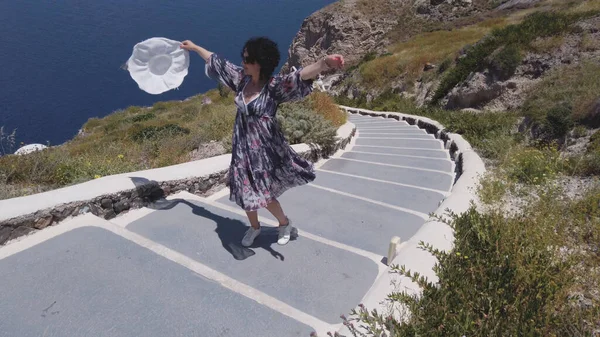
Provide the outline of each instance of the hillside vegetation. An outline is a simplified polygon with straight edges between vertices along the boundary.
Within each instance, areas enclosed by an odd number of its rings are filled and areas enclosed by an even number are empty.
[[[421,297],[410,296],[400,291],[389,294],[387,304],[397,308],[402,303],[412,314],[403,321],[362,306],[349,318],[343,317],[355,336],[364,336],[356,328],[362,325],[370,336],[593,336],[600,332],[600,102],[600,43],[590,34],[599,28],[583,29],[600,21],[600,1],[541,1],[537,6],[500,16],[482,17],[473,24],[442,30],[419,33],[407,40],[390,44],[387,54],[367,54],[338,85],[336,101],[341,104],[380,111],[396,111],[429,117],[442,123],[449,131],[461,134],[470,142],[487,164],[488,171],[478,192],[482,204],[473,207],[465,214],[452,216],[449,224],[455,231],[454,248],[448,252],[437,251],[423,241],[422,248],[437,257],[436,273],[440,282],[434,283],[400,266],[393,266],[392,272],[407,276],[420,285],[423,290]],[[478,74],[485,74],[488,88],[495,82],[506,83],[529,75],[530,86],[515,92],[519,102],[510,109],[488,110],[484,104],[474,109],[450,108],[448,103],[457,92],[472,88],[473,78]],[[548,66],[542,72],[524,75],[524,68],[534,62]],[[568,62],[553,62],[557,55],[566,52],[578,55]]]
[[[133,106],[113,113],[103,118],[91,118],[82,127],[82,131],[78,136],[64,144],[26,155],[7,155],[0,157],[0,199],[17,197],[79,183],[109,175],[155,168],[187,162],[230,152],[232,131],[236,111],[231,92],[219,88],[183,101],[160,102],[147,108]],[[287,138],[291,144],[307,142],[324,147],[334,145],[337,128],[345,123],[346,117],[328,95],[316,91],[303,101],[283,104],[278,117]],[[15,137],[3,133],[0,140],[6,155],[15,149]]]

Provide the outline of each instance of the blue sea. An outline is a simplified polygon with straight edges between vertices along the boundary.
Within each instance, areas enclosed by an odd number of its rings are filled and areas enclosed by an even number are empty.
[[[0,4],[0,126],[4,126],[5,132],[16,129],[17,142],[58,145],[72,138],[90,117],[103,117],[117,110],[133,106],[149,106],[159,101],[180,100],[214,88],[216,84],[204,75],[204,61],[195,53],[191,54],[189,72],[180,88],[158,95],[150,95],[140,90],[135,82],[121,66],[127,61],[135,44],[152,37],[163,37],[179,41],[189,39],[211,51],[220,53],[237,64],[241,64],[240,51],[245,41],[252,36],[267,36],[278,43],[282,58],[280,66],[287,60],[289,45],[306,17],[335,0],[172,0],[168,1],[148,0],[3,0]]]

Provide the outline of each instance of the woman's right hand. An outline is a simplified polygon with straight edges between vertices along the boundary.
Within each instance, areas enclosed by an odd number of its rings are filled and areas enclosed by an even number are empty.
[[[195,45],[192,41],[188,40],[186,40],[181,43],[180,48],[190,51],[196,50],[197,49],[197,45]]]

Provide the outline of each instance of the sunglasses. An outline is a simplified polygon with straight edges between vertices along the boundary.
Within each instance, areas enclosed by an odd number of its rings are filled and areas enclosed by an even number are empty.
[[[255,59],[252,57],[248,56],[244,56],[243,52],[241,55],[242,59],[242,61],[246,64],[251,64],[255,62]]]

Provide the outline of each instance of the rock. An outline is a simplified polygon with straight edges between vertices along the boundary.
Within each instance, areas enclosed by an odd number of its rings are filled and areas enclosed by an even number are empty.
[[[421,5],[417,7],[417,13],[423,15],[432,13],[431,12],[431,10],[429,6],[425,5]]]
[[[112,219],[116,217],[116,212],[113,210],[108,211],[106,214],[105,214],[103,218],[106,220],[108,220]]]
[[[189,160],[192,161],[216,156],[224,154],[227,152],[225,146],[221,142],[211,141],[212,142],[202,144],[196,149],[189,154]]]
[[[595,128],[600,127],[600,99],[599,97],[596,101],[591,104],[590,105],[587,111],[587,114],[583,121],[585,124],[593,128]]]
[[[447,1],[445,0],[430,0],[430,4],[433,6],[437,6]]]
[[[450,92],[446,106],[449,109],[474,108],[479,107],[497,97],[502,93],[502,87],[500,83],[491,81],[485,73],[474,73],[463,86],[456,87]]]
[[[436,66],[435,65],[428,62],[429,63],[426,63],[423,70],[426,71],[436,68]]]
[[[208,97],[204,97],[202,100],[202,104],[205,105],[207,105],[212,104],[212,100]]]
[[[298,68],[312,63],[328,54],[338,53],[344,55],[347,64],[351,65],[359,62],[365,54],[372,51],[379,53],[384,49],[386,44],[382,42],[386,35],[394,27],[394,23],[406,8],[404,1],[396,0],[390,0],[385,2],[384,10],[379,10],[376,14],[370,15],[363,12],[356,1],[339,1],[325,7],[306,18],[303,22],[299,31],[294,38],[288,50],[288,55],[286,63],[281,68],[280,74],[288,74],[293,67]]]
[[[156,181],[152,181],[143,184],[136,187],[137,195],[138,195],[143,199],[155,200],[164,196],[164,193]]]
[[[12,227],[4,226],[2,227],[0,227],[0,245],[4,244],[8,240],[13,229]]]
[[[106,198],[101,200],[101,204],[102,208],[107,209],[112,209],[113,205],[113,201],[110,199]]]
[[[122,201],[120,201],[114,204],[114,211],[118,214],[126,210],[130,209],[130,205],[128,201],[124,200]]]
[[[8,240],[12,240],[17,238],[28,234],[33,231],[35,230],[29,227],[21,226],[12,231],[9,236]]]
[[[513,81],[509,81],[506,86],[509,89],[513,90],[517,88],[517,83]]]
[[[43,229],[52,224],[53,220],[53,216],[52,215],[48,215],[48,216],[43,217],[36,220],[34,225],[34,229],[35,228],[39,230]]]
[[[131,203],[131,207],[136,209],[144,206],[144,203],[142,199],[138,197],[137,197],[133,199],[132,199]]]
[[[416,91],[415,101],[418,107],[421,107],[431,100],[431,96],[434,94],[435,90],[433,89],[437,87],[438,80],[431,82],[419,82],[415,84],[415,93]]]
[[[466,112],[475,113],[475,114],[483,112],[481,110],[472,108],[463,108],[465,109],[461,109],[461,111]]]
[[[210,181],[200,181],[198,185],[198,190],[202,191],[203,192],[209,189],[210,188],[212,184],[211,185]]]
[[[92,214],[97,216],[101,214],[101,211],[99,207],[92,203],[88,203],[80,207],[80,209],[76,212],[78,215],[82,215],[88,213],[92,213]]]
[[[505,10],[522,9],[526,9],[532,7],[537,3],[541,1],[539,0],[510,0],[506,1],[497,7],[496,6],[496,10]]]
[[[70,216],[73,212],[75,208],[73,206],[69,207],[65,206],[61,206],[56,209],[51,211],[50,214],[55,218],[55,222],[59,222],[65,219]]]

